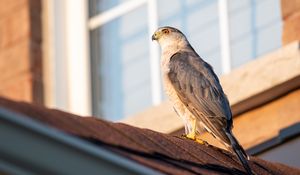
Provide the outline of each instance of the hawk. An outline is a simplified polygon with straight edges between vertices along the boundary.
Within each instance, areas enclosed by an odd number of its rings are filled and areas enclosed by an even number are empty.
[[[199,56],[192,47],[183,33],[174,27],[164,27],[158,28],[152,36],[152,40],[156,40],[159,44],[162,52],[161,59],[161,64],[162,76],[164,83],[164,88],[166,93],[171,101],[176,112],[184,121],[186,137],[195,140],[202,130],[204,128],[224,145],[230,151],[236,153],[236,154],[247,172],[252,175],[247,159],[249,158],[234,136],[231,131],[233,126],[231,109],[227,98],[223,91],[218,78],[214,72],[212,67]]]

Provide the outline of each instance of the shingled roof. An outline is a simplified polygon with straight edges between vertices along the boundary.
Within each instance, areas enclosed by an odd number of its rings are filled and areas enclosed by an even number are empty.
[[[98,119],[94,117],[82,117],[61,111],[23,102],[17,102],[0,98],[0,107],[16,112],[47,125],[58,129],[73,136],[83,139],[100,147],[123,156],[138,163],[166,174],[245,174],[244,170],[235,156],[228,152],[209,145],[201,145],[190,140],[175,136],[159,133],[151,130],[138,128],[120,123],[114,123]],[[300,170],[277,163],[272,163],[255,157],[251,157],[250,165],[254,172],[259,175],[270,174],[300,174]]]

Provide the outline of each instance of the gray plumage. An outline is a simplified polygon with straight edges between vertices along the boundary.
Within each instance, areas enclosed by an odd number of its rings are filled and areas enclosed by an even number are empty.
[[[153,40],[157,40],[162,49],[162,70],[164,83],[166,92],[172,102],[177,113],[184,121],[186,134],[193,139],[198,135],[203,127],[217,139],[223,143],[230,151],[235,152],[242,163],[247,172],[251,174],[251,170],[246,159],[248,156],[233,135],[231,131],[232,127],[232,115],[229,103],[227,98],[223,91],[218,78],[210,65],[203,60],[194,50],[189,43],[183,33],[177,29],[170,27],[162,27],[157,30],[152,37]]]
[[[225,133],[220,128],[231,128],[232,124],[230,107],[227,99],[224,94],[217,77],[212,70],[211,66],[205,62],[199,57],[195,57],[190,53],[186,51],[178,51],[171,57],[169,65],[170,70],[168,76],[177,93],[177,94],[180,99],[186,106],[189,111],[198,119],[203,123],[203,125],[208,131],[228,145],[230,145],[230,142]]]

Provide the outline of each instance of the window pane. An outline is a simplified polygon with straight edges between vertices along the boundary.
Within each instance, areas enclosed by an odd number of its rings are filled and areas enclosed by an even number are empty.
[[[217,73],[220,74],[221,72],[220,42],[219,34],[218,7],[218,0],[199,0],[195,1],[168,0],[162,0],[158,2],[159,18],[160,26],[174,26],[180,28],[186,35],[191,44],[201,57],[212,65]]]
[[[278,48],[281,47],[281,21],[280,0],[241,0],[237,1],[233,0],[229,0],[229,18],[231,54],[232,67],[234,68],[246,63],[251,60]],[[202,57],[213,66],[215,71],[220,75],[222,67],[221,62],[220,45],[218,0],[189,0],[185,1],[177,0],[160,0],[158,2],[159,18],[160,26],[168,25],[178,27],[186,34],[193,47],[200,55]]]
[[[119,0],[89,0],[89,17],[90,17],[94,16],[111,8],[118,4]]]
[[[150,38],[148,32],[147,21],[145,20],[147,17],[147,6],[143,6],[125,15],[106,24],[95,30],[91,31],[90,35],[91,41],[92,76],[93,98],[93,109],[94,114],[111,120],[118,120],[125,116],[131,115],[135,113],[143,110],[151,105],[151,100],[150,67],[148,45]]]
[[[281,27],[282,23],[281,19],[280,2],[279,0],[252,0],[234,1],[230,0],[229,3],[229,13],[231,46],[232,56],[232,63],[234,68],[246,63],[251,60],[278,48],[281,47]]]

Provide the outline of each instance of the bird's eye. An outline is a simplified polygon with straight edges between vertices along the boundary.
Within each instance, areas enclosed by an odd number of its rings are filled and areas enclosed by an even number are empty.
[[[165,34],[168,34],[169,32],[169,30],[168,29],[164,29],[161,31]]]

